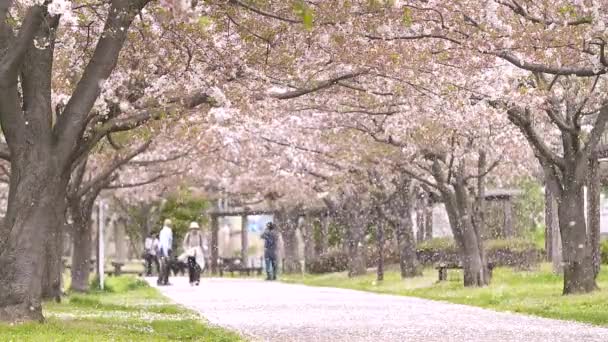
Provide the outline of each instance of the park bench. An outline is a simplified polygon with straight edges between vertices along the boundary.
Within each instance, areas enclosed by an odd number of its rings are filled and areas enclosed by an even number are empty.
[[[448,270],[453,269],[463,269],[462,263],[458,262],[441,262],[434,268],[438,270],[438,282],[447,281],[447,278]],[[487,267],[489,271],[489,275],[491,279],[492,277],[493,270],[495,266],[493,262],[488,262]]]
[[[106,271],[109,277],[110,276],[119,276],[123,274],[132,274],[140,276],[142,276],[144,272],[139,270],[125,270],[121,269],[126,265],[122,262],[112,261],[111,264],[113,268],[113,270]]]
[[[72,265],[70,260],[71,259],[63,257],[65,258],[62,258],[62,262],[64,269],[71,269]],[[94,272],[96,268],[96,260],[94,259],[90,259],[89,262],[89,270],[90,272]]]
[[[262,275],[262,266],[257,267],[252,264],[251,266],[244,266],[241,262],[240,258],[220,258],[219,273],[222,278],[225,272],[230,273],[233,277],[235,273],[237,273],[242,276],[244,274],[250,276],[255,273],[258,275]]]

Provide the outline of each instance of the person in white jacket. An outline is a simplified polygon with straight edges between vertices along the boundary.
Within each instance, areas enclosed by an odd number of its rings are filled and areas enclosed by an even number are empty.
[[[197,222],[191,222],[189,229],[183,240],[183,249],[186,253],[189,276],[190,285],[199,285],[201,272],[205,266],[205,252],[208,248],[206,239]]]
[[[172,252],[173,237],[173,233],[170,227],[172,223],[170,219],[165,219],[163,226],[159,234],[159,248],[158,255],[160,262],[161,269],[157,283],[159,285],[169,285],[170,259]]]

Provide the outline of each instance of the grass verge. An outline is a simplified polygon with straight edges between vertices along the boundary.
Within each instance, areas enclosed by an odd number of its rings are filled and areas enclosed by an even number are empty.
[[[155,289],[151,288],[142,280],[127,276],[107,278],[106,291],[93,292],[89,294],[72,294],[61,303],[47,303],[43,306],[44,314],[47,320],[44,324],[30,323],[11,326],[0,323],[0,341],[154,341],[243,341],[243,338],[236,334],[207,324],[195,313],[180,306],[172,304]]]
[[[437,272],[433,269],[425,269],[423,277],[401,280],[397,269],[391,266],[385,275],[385,279],[382,283],[375,282],[375,273],[350,278],[344,273],[334,273],[321,275],[285,276],[280,277],[284,282],[300,283],[313,286],[319,286],[345,288],[373,292],[410,296],[476,306],[501,311],[516,312],[550,318],[576,321],[605,326],[608,326],[608,271],[603,268],[597,280],[600,290],[590,294],[562,296],[563,281],[561,276],[553,274],[549,264],[543,264],[538,271],[517,271],[507,268],[494,269],[494,277],[490,286],[483,288],[463,288],[461,271],[451,271],[447,282],[437,283]]]

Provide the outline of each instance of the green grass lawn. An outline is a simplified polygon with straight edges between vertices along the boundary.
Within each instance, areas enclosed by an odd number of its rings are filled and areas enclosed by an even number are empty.
[[[376,283],[374,272],[350,279],[345,273],[336,273],[321,275],[283,276],[282,281],[318,286],[335,287],[410,296],[470,305],[501,311],[517,312],[551,318],[579,321],[599,325],[608,325],[608,271],[605,266],[598,279],[600,290],[591,294],[562,296],[562,277],[551,272],[550,265],[545,264],[536,272],[517,271],[507,268],[494,269],[494,277],[491,285],[485,288],[463,288],[461,271],[450,271],[447,282],[437,283],[437,272],[433,269],[427,269],[422,277],[402,281],[396,268],[391,266],[385,275],[385,282]]]
[[[142,280],[127,276],[107,278],[106,291],[80,295],[71,295],[60,304],[48,302],[43,307],[46,322],[42,324],[31,323],[12,326],[0,324],[0,341],[161,341],[243,341],[242,337],[218,327],[209,326],[197,314],[182,307],[172,304],[155,289],[151,288]]]

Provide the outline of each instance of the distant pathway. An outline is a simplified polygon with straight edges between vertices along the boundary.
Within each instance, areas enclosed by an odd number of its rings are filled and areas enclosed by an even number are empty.
[[[205,279],[199,287],[190,287],[186,278],[171,278],[172,286],[160,288],[162,293],[178,303],[198,311],[212,323],[239,331],[254,341],[388,341],[493,342],[498,341],[547,342],[582,342],[587,341],[608,342],[608,329],[562,321],[530,317],[522,315],[495,312],[478,308],[407,297],[376,294],[343,289],[312,287],[254,280],[226,279]],[[156,287],[155,281],[150,278],[150,283]]]

